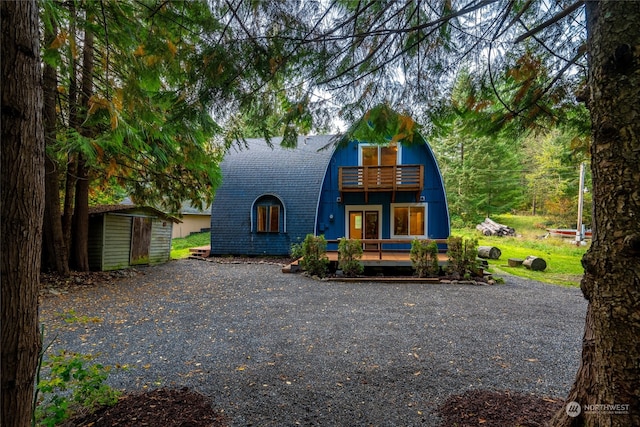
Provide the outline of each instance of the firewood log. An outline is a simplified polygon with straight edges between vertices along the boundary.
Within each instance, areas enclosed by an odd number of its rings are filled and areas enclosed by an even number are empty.
[[[478,249],[478,255],[480,258],[491,259],[495,260],[499,259],[501,255],[501,251],[499,248],[491,246],[479,246]]]
[[[523,265],[527,268],[534,271],[543,271],[546,269],[547,265],[546,261],[542,258],[537,257],[533,256],[527,256],[523,262]]]

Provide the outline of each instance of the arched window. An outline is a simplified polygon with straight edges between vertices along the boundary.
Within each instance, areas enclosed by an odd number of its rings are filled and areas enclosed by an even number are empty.
[[[263,233],[277,233],[286,232],[286,214],[284,205],[278,196],[271,194],[266,194],[259,197],[254,201],[251,214],[252,220],[252,232]]]

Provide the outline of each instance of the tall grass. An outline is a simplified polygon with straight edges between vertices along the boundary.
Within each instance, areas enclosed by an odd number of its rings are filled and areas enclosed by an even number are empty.
[[[544,237],[547,233],[545,227],[550,225],[544,217],[513,215],[496,215],[492,219],[500,223],[516,229],[516,237],[506,237],[484,236],[476,230],[467,228],[451,230],[453,235],[461,235],[469,237],[477,237],[481,246],[494,246],[499,248],[502,254],[499,260],[489,260],[490,271],[498,275],[502,273],[510,274],[544,282],[568,286],[579,286],[583,273],[581,259],[589,246],[576,246],[574,241],[567,239]],[[541,272],[529,270],[523,267],[509,267],[507,261],[510,257],[523,259],[530,255],[543,258],[547,263],[547,268]]]

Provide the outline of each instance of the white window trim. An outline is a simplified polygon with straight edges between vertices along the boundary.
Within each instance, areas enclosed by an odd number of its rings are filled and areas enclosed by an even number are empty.
[[[428,203],[390,203],[390,235],[392,239],[404,239],[411,240],[415,238],[427,238],[428,234]],[[395,213],[395,207],[424,207],[424,227],[423,234],[415,235],[394,235]]]
[[[377,211],[379,224],[378,231],[378,239],[381,239],[382,231],[382,225],[383,219],[382,214],[383,210],[382,205],[346,205],[345,208],[345,238],[351,238],[348,236],[350,228],[350,212],[354,211],[357,212],[373,211]]]
[[[363,161],[362,148],[365,147],[378,147],[378,158],[380,161],[380,147],[385,146],[383,145],[368,143],[358,143],[358,165],[361,166],[363,165]],[[399,142],[397,142],[397,148],[398,148],[397,152],[396,165],[402,165],[402,144]]]

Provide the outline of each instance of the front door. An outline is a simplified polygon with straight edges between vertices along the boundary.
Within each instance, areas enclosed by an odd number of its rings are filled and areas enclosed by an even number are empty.
[[[351,211],[349,214],[349,234],[348,238],[353,239],[363,239],[363,215],[362,211]]]

